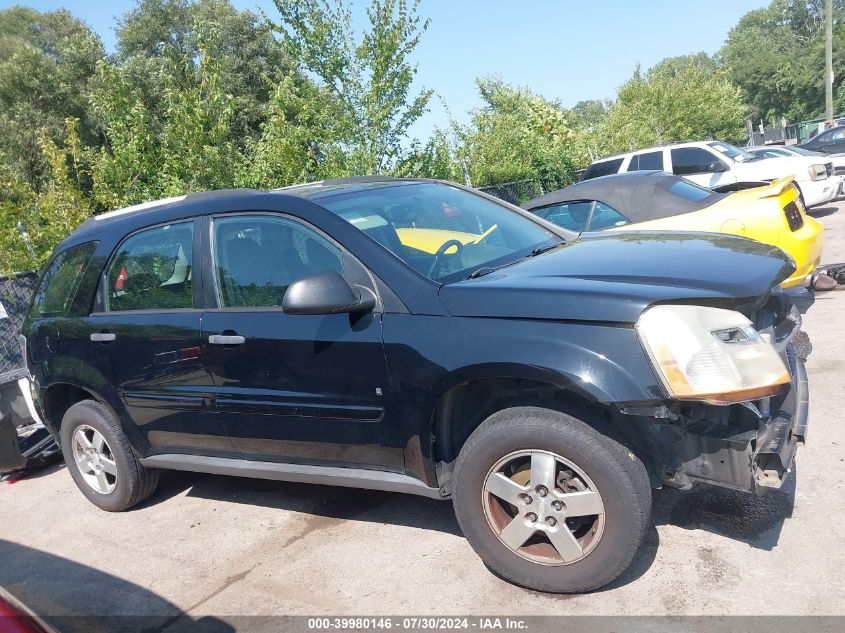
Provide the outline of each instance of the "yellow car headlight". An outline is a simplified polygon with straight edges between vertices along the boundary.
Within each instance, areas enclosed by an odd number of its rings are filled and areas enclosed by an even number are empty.
[[[645,310],[635,325],[641,341],[670,396],[676,399],[700,400],[716,404],[728,404],[756,399],[776,394],[791,379],[787,369],[772,344],[763,339],[745,316],[732,310],[690,305],[660,305]]]

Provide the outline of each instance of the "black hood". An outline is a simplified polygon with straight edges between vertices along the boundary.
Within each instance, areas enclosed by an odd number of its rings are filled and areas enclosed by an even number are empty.
[[[647,305],[659,302],[697,302],[735,308],[764,301],[771,289],[793,274],[794,262],[778,248],[742,238],[718,233],[628,232],[590,234],[546,253],[530,258],[475,279],[450,284],[441,288],[441,298],[446,308],[453,314],[461,316],[551,319],[634,323]]]

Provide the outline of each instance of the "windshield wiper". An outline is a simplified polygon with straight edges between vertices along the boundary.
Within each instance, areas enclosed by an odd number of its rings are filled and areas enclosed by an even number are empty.
[[[547,244],[536,247],[527,256],[496,266],[487,266],[477,269],[470,274],[466,279],[474,279],[488,274],[517,263],[521,261],[541,254],[558,247],[560,244],[555,243],[551,244]]]
[[[536,247],[527,257],[533,257],[541,254],[556,248],[561,245],[557,243],[552,243],[554,244],[549,244]]]
[[[514,264],[522,260],[515,260],[498,266],[490,267],[482,267],[474,271],[467,276],[467,279],[475,279],[479,277],[483,276],[496,271],[507,266]]]

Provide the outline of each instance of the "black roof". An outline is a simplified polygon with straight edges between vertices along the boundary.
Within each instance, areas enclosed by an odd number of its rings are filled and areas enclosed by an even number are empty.
[[[728,194],[712,192],[699,199],[691,199],[671,189],[678,182],[697,187],[680,177],[661,171],[637,171],[599,177],[578,183],[533,199],[522,206],[529,211],[557,204],[578,201],[599,201],[620,212],[634,223],[664,218],[700,210],[713,204]]]
[[[358,191],[426,182],[434,182],[433,180],[416,178],[398,178],[387,176],[371,175],[340,178],[294,185],[274,190],[274,191],[311,200],[315,200],[342,193],[348,193]]]
[[[147,202],[97,214],[81,223],[68,241],[73,242],[82,241],[104,229],[124,225],[131,226],[152,221],[168,221],[182,214],[187,216],[195,214],[197,208],[210,205],[216,202],[236,200],[244,204],[251,200],[292,197],[315,201],[323,197],[367,189],[434,181],[426,179],[402,179],[385,176],[364,176],[328,180],[291,186],[271,191],[262,191],[246,188],[217,190],[195,193]]]

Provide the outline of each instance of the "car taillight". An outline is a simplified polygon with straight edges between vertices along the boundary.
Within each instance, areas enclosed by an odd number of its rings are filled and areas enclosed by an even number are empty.
[[[802,227],[804,222],[802,213],[796,201],[792,201],[785,205],[783,209],[787,222],[791,231],[796,231]]]

